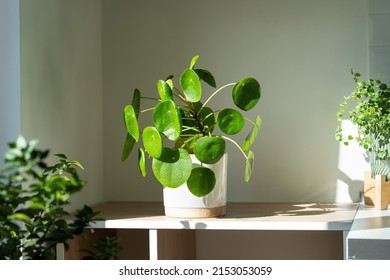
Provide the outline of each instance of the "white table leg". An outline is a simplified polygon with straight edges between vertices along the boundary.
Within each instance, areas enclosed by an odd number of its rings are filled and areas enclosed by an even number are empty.
[[[348,242],[347,238],[349,231],[343,231],[343,254],[344,260],[347,260],[348,258]]]
[[[157,229],[149,229],[149,259],[152,260],[158,260],[158,233]]]

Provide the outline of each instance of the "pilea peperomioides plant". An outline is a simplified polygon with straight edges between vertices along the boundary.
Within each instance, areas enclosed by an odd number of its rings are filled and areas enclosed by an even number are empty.
[[[212,74],[207,70],[195,67],[199,56],[194,56],[191,61],[189,68],[184,70],[179,80],[180,88],[174,85],[172,74],[166,80],[157,80],[157,90],[160,98],[153,98],[157,103],[155,107],[141,110],[140,102],[143,97],[138,89],[134,89],[132,103],[124,107],[124,118],[127,134],[122,153],[122,160],[126,159],[133,149],[136,142],[143,142],[138,151],[139,168],[143,176],[146,176],[146,158],[152,158],[152,170],[158,181],[165,187],[176,188],[186,183],[192,194],[199,197],[209,194],[214,188],[216,180],[214,172],[202,164],[213,164],[219,161],[225,153],[226,141],[232,142],[242,153],[245,159],[244,178],[247,183],[250,179],[253,168],[254,154],[250,149],[258,134],[262,120],[258,114],[254,122],[244,117],[240,111],[232,108],[226,108],[215,110],[208,107],[209,101],[228,87],[232,87],[232,100],[236,107],[243,111],[249,111],[257,104],[261,96],[261,87],[258,81],[252,77],[243,78],[239,82],[227,84],[216,90],[202,103],[202,81],[216,89],[216,83]],[[246,121],[250,123],[252,127],[241,146],[229,136],[237,134],[243,130]],[[138,119],[141,114],[149,111],[153,111],[153,124],[145,127],[141,131]],[[201,166],[193,165],[190,154],[194,154],[197,159],[201,162]],[[216,128],[220,129],[217,135]],[[142,141],[139,141],[141,133]]]

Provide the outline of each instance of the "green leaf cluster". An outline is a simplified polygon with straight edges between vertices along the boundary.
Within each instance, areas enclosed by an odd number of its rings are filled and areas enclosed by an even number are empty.
[[[249,181],[253,169],[254,155],[250,149],[256,138],[261,126],[261,118],[259,114],[254,122],[244,117],[243,113],[254,108],[261,97],[261,87],[258,81],[251,77],[244,78],[235,83],[225,85],[217,89],[215,77],[208,70],[197,67],[199,56],[195,56],[191,60],[189,67],[183,71],[179,78],[179,86],[175,85],[172,74],[164,80],[157,80],[157,88],[158,98],[143,97],[138,89],[134,90],[132,102],[124,107],[123,116],[127,133],[122,152],[122,160],[126,159],[134,148],[136,142],[140,143],[138,150],[138,165],[142,175],[147,176],[147,160],[151,158],[153,174],[164,187],[176,188],[187,182],[187,186],[194,195],[200,197],[205,196],[213,190],[216,182],[214,171],[203,166],[194,167],[189,154],[193,153],[202,164],[212,164],[218,162],[226,151],[226,141],[232,142],[242,153],[246,161],[244,172],[244,181]],[[207,106],[209,101],[228,87],[232,87],[231,99],[236,108],[223,108],[215,110]],[[251,127],[243,144],[239,145],[231,136],[242,132],[247,122]],[[141,114],[152,111],[153,123],[141,129],[139,119]],[[156,100],[156,106],[141,110],[141,101],[144,98]],[[203,103],[202,99],[204,93],[202,82],[215,89]],[[215,133],[215,127],[219,130],[220,134]]]
[[[356,86],[353,92],[346,96],[339,106],[339,110],[337,113],[338,126],[335,133],[336,139],[347,145],[352,141],[355,141],[368,152],[381,160],[390,161],[390,90],[387,85],[379,80],[370,79],[367,81],[360,80],[361,74],[352,72],[351,70]],[[350,120],[358,128],[357,135],[345,135],[341,127],[341,123],[346,114]]]
[[[82,259],[87,260],[116,260],[118,255],[122,250],[123,249],[119,246],[119,242],[120,240],[115,236],[107,236],[105,237],[95,241],[91,242],[90,248],[79,250],[82,252],[86,254],[86,256]]]
[[[55,250],[57,244],[62,243],[68,249],[67,241],[78,235],[82,234],[85,227],[89,226],[92,221],[96,220],[96,214],[90,207],[85,205],[82,209],[77,210],[74,219],[70,221],[66,219],[70,214],[64,209],[69,203],[70,196],[79,191],[85,186],[86,182],[79,177],[78,170],[83,168],[79,162],[68,160],[64,154],[57,154],[57,162],[52,165],[47,165],[46,160],[49,154],[49,150],[37,150],[37,141],[26,141],[23,137],[19,137],[15,142],[9,144],[10,149],[5,156],[5,167],[0,170],[0,259],[55,259],[56,255]]]

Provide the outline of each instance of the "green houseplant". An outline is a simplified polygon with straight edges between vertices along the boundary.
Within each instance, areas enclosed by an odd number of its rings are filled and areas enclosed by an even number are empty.
[[[141,96],[140,90],[135,88],[131,104],[126,105],[124,109],[124,120],[127,131],[126,139],[123,147],[122,160],[127,159],[137,141],[142,144],[138,150],[139,168],[143,176],[146,176],[146,160],[151,157],[153,174],[162,185],[168,188],[177,188],[185,183],[192,194],[197,197],[204,197],[212,192],[217,182],[214,171],[206,165],[217,163],[224,156],[226,148],[226,142],[231,142],[240,150],[245,160],[244,177],[245,181],[249,181],[253,168],[254,154],[250,149],[259,131],[262,121],[259,115],[254,121],[245,118],[240,111],[249,111],[257,104],[261,96],[261,86],[257,80],[250,77],[242,79],[238,82],[225,85],[212,92],[205,101],[201,101],[204,94],[201,81],[216,89],[215,79],[210,71],[197,67],[198,55],[192,58],[188,68],[184,70],[179,79],[179,86],[175,86],[172,75],[163,80],[157,80],[157,88],[158,96],[154,98]],[[209,101],[228,87],[232,87],[231,99],[239,110],[231,108],[225,108],[214,110],[208,107]],[[237,134],[243,130],[246,120],[252,127],[243,144],[239,145],[231,136]],[[139,119],[140,114],[152,111],[153,117],[153,123],[141,129]],[[140,103],[141,98],[147,98],[155,100],[155,106],[141,110]],[[200,163],[193,166],[191,156],[192,153]]]
[[[85,233],[84,228],[97,219],[96,214],[89,206],[85,206],[75,212],[74,219],[68,220],[70,214],[65,209],[71,195],[81,190],[85,185],[85,181],[80,178],[77,170],[83,167],[79,162],[68,160],[64,154],[57,154],[58,161],[49,166],[46,161],[50,151],[37,149],[37,141],[26,141],[23,137],[19,137],[15,142],[9,144],[10,148],[5,157],[5,166],[0,171],[0,260],[25,259],[56,259],[56,246],[63,243],[67,251],[69,248],[68,241],[74,237]],[[113,244],[108,244],[106,248],[111,248]],[[98,249],[104,248],[103,242]]]
[[[390,156],[390,90],[386,84],[378,80],[369,79],[367,82],[360,80],[360,74],[352,72],[351,70],[356,86],[353,92],[346,96],[340,104],[339,110],[337,114],[338,124],[335,134],[337,140],[341,141],[347,146],[351,141],[355,141],[369,153],[371,170],[372,175],[386,175],[389,180],[390,176],[390,168],[389,164]],[[344,135],[341,125],[344,116],[347,112],[352,123],[357,126],[357,135]],[[350,106],[352,102],[355,106]]]

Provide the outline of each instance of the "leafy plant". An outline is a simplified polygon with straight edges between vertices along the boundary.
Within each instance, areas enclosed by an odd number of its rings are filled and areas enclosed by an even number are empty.
[[[116,236],[110,237],[111,236],[106,236],[106,237],[90,243],[91,248],[87,249],[82,249],[81,252],[83,252],[87,254],[88,255],[82,259],[91,260],[113,260],[117,259],[118,254],[122,251],[122,249],[119,245],[119,240]]]
[[[203,164],[212,164],[218,162],[225,153],[226,141],[232,142],[242,153],[246,162],[244,172],[244,181],[249,182],[253,170],[254,154],[250,149],[258,134],[262,122],[262,118],[258,115],[255,121],[245,118],[241,112],[234,108],[211,109],[208,105],[211,99],[228,87],[233,87],[231,98],[236,107],[242,111],[249,111],[257,104],[261,96],[261,87],[258,81],[252,77],[243,78],[239,82],[227,84],[216,90],[202,103],[201,99],[203,95],[202,81],[216,89],[216,82],[214,77],[208,70],[195,67],[200,56],[194,56],[191,61],[189,68],[185,69],[181,75],[179,81],[180,87],[175,86],[172,75],[163,80],[157,80],[158,98],[143,97],[138,89],[134,89],[132,103],[124,107],[124,120],[127,130],[127,134],[122,153],[122,160],[126,159],[133,149],[136,142],[143,142],[138,151],[138,161],[141,174],[146,177],[146,160],[151,157],[153,174],[164,187],[177,188],[186,182],[189,189],[195,196],[203,196],[211,192],[215,186],[215,175],[212,170],[203,166]],[[237,134],[243,130],[246,121],[253,126],[241,147],[231,136]],[[153,123],[141,129],[138,121],[140,114],[152,111]],[[156,100],[156,106],[141,110],[141,98]],[[202,166],[193,168],[190,154],[194,154],[202,164]],[[214,182],[211,186],[204,182]]]
[[[371,170],[373,175],[381,174],[390,176],[390,169],[381,163],[390,161],[390,90],[386,84],[378,80],[369,79],[367,82],[359,80],[360,74],[351,71],[355,82],[357,85],[352,93],[344,97],[344,101],[340,103],[339,110],[337,114],[338,124],[335,134],[337,140],[341,141],[347,146],[351,141],[355,141],[369,153],[371,157]],[[349,118],[354,125],[358,127],[357,135],[344,135],[342,130],[341,123],[346,112],[349,112]],[[351,108],[348,107],[349,103],[356,104]]]
[[[0,171],[0,259],[55,259],[56,255],[55,249],[57,244],[64,243],[65,249],[69,248],[67,241],[75,236],[83,233],[83,229],[96,219],[96,214],[88,205],[76,211],[75,218],[71,223],[66,218],[70,214],[64,209],[71,195],[79,191],[84,187],[85,183],[79,176],[77,169],[83,168],[78,161],[69,161],[65,155],[57,154],[58,162],[50,166],[46,165],[45,160],[49,154],[49,150],[40,150],[36,148],[37,141],[27,142],[23,137],[19,137],[16,142],[9,144],[10,149],[5,156],[5,168]]]

